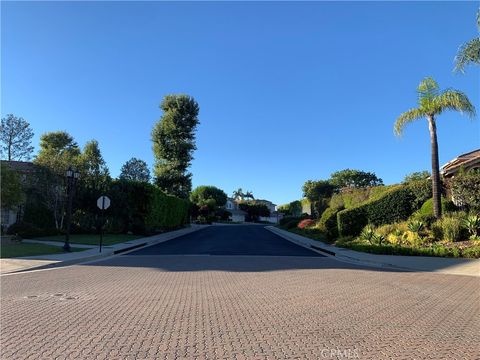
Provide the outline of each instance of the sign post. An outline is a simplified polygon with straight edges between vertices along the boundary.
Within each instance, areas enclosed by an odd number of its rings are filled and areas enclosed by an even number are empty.
[[[98,198],[97,202],[97,206],[101,211],[102,217],[101,215],[100,235],[100,241],[99,252],[103,251],[102,250],[103,236],[104,215],[104,211],[109,207],[111,202],[109,198],[108,197],[103,195]]]

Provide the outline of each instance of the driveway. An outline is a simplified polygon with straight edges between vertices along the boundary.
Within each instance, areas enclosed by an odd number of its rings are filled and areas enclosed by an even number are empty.
[[[1,359],[305,359],[414,359],[475,359],[480,357],[478,338],[480,331],[480,288],[478,278],[465,276],[388,271],[343,263],[296,246],[258,226],[232,226],[216,226],[139,251],[93,263],[48,270],[1,276]]]

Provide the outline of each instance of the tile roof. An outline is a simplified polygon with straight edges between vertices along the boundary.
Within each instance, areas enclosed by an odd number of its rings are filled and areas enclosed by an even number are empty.
[[[450,175],[458,171],[462,167],[468,167],[473,165],[478,162],[480,163],[480,149],[479,149],[463,154],[448,162],[441,167],[441,171],[444,176]]]

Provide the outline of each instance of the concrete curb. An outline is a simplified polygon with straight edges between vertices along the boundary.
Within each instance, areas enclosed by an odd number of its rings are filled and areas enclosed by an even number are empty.
[[[348,249],[340,248],[330,245],[296,234],[269,225],[266,229],[285,239],[290,241],[296,244],[310,249],[316,251],[321,254],[335,259],[341,261],[359,265],[403,271],[414,272],[424,272],[442,274],[470,276],[480,277],[480,260],[476,259],[468,259],[440,258],[416,256],[382,255],[364,253]],[[420,266],[419,262],[425,263]],[[430,263],[430,268],[427,264]]]
[[[193,225],[190,227],[181,229],[144,238],[140,238],[123,243],[121,243],[102,248],[102,253],[90,254],[86,256],[80,256],[72,259],[60,260],[51,259],[52,263],[32,266],[6,272],[2,272],[0,276],[16,274],[29,271],[38,270],[49,269],[68,266],[76,264],[89,263],[96,261],[100,259],[119,255],[123,255],[126,253],[162,243],[170,240],[202,230],[210,226],[211,225]],[[38,256],[29,257],[15,258],[21,260],[49,260],[44,257]],[[98,248],[93,248],[84,252],[98,250]],[[75,247],[73,243],[71,247]],[[80,255],[82,252],[76,253]]]

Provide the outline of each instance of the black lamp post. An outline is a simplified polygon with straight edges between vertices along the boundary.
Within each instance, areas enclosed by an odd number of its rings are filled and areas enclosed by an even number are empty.
[[[67,224],[65,242],[63,249],[69,253],[71,251],[70,242],[69,243],[70,238],[71,218],[73,198],[76,183],[80,175],[78,171],[74,170],[70,167],[66,170],[67,186],[67,192],[68,200],[67,217],[66,222]]]

